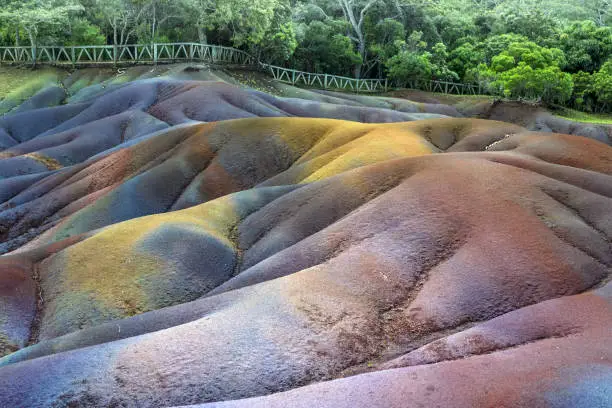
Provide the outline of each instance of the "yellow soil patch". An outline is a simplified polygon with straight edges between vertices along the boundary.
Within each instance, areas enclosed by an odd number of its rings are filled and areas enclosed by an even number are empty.
[[[24,157],[30,158],[46,166],[50,170],[57,170],[62,168],[64,166],[60,162],[53,158],[36,153],[28,153],[21,156]]]
[[[65,258],[63,277],[64,287],[62,291],[66,293],[76,291],[88,293],[97,300],[108,306],[125,310],[127,316],[152,309],[146,295],[138,283],[142,279],[148,279],[161,272],[172,273],[172,267],[153,254],[145,254],[134,250],[136,243],[146,235],[166,224],[187,224],[213,236],[233,248],[233,244],[228,237],[233,227],[239,221],[230,198],[223,198],[185,210],[139,218],[114,225],[105,229],[96,235],[65,250],[64,256],[58,258],[58,262]]]

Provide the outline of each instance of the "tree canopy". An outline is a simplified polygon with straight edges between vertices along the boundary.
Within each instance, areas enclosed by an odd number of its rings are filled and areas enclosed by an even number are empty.
[[[89,45],[197,41],[241,48],[270,63],[303,70],[367,78],[387,77],[401,85],[416,80],[439,80],[477,83],[491,92],[510,97],[538,98],[548,102],[569,104],[582,109],[609,109],[608,90],[612,49],[612,0],[261,0],[0,0],[0,44],[5,45],[84,44]]]

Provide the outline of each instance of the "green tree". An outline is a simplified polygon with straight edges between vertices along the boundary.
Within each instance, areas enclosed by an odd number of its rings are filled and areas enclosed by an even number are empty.
[[[400,86],[406,86],[411,80],[427,80],[431,79],[433,71],[433,65],[431,61],[431,54],[427,52],[419,52],[404,50],[389,59],[386,64],[388,71],[388,75],[390,79]]]
[[[447,66],[447,61],[449,57],[446,46],[442,43],[436,43],[432,48],[431,55],[432,71],[432,75],[433,79],[447,81],[459,81],[459,75]]]
[[[458,13],[456,13],[449,15],[438,15],[432,18],[441,39],[441,42],[450,47],[454,48],[472,38],[475,38],[478,34],[478,30],[473,20],[470,16],[462,15]]]
[[[520,43],[529,41],[528,38],[522,35],[514,34],[502,34],[496,35],[487,38],[480,44],[478,44],[478,49],[482,51],[484,55],[484,62],[488,64],[491,63],[493,57],[508,49],[509,46],[514,43]]]
[[[344,17],[348,21],[350,29],[348,37],[355,42],[358,54],[360,55],[361,61],[354,65],[354,75],[357,79],[361,77],[363,64],[365,60],[367,47],[366,39],[366,35],[364,23],[368,13],[379,0],[336,0],[338,5],[341,7]]]
[[[296,34],[299,45],[294,54],[293,62],[297,68],[313,72],[322,72],[343,75],[351,75],[353,66],[361,62],[361,56],[355,51],[353,43],[350,38],[342,33],[346,32],[346,22],[335,20],[327,19],[323,21],[313,21],[308,24],[303,23],[296,25]]]
[[[595,94],[593,94],[591,88],[593,81],[592,74],[581,71],[572,75],[572,79],[574,84],[574,88],[572,98],[573,105],[582,110],[592,111],[597,102],[597,98]]]
[[[398,21],[389,18],[385,18],[374,25],[370,32],[367,40],[369,44],[365,65],[364,74],[367,75],[375,66],[378,71],[378,77],[382,76],[385,61],[399,52],[398,44],[405,39],[405,31],[403,25]]]
[[[555,36],[558,30],[558,21],[549,15],[544,13],[538,6],[521,9],[511,8],[503,12],[500,21],[502,24],[499,28],[502,32],[522,35],[535,42],[542,43],[546,40]]]
[[[41,29],[48,28],[58,29],[69,24],[70,15],[83,10],[82,4],[75,0],[10,0],[3,3],[0,12],[0,19],[5,19],[14,23],[23,28],[27,34],[31,45],[36,47],[39,33]]]
[[[250,44],[260,45],[272,26],[278,1],[274,0],[180,0],[187,10],[191,20],[198,28],[202,38],[203,29],[223,31],[227,32],[233,45],[239,47]]]
[[[144,19],[147,11],[151,4],[150,2],[130,0],[93,0],[93,5],[96,11],[110,28],[113,40],[113,44],[121,45],[128,44],[135,34],[138,27]]]
[[[581,0],[585,8],[589,11],[591,16],[593,20],[597,25],[603,27],[612,25],[612,0]]]
[[[592,72],[597,71],[612,53],[612,27],[599,27],[592,21],[573,22],[562,32],[557,43],[558,47],[565,52],[568,62],[567,70],[570,72],[576,72],[581,71]]]
[[[102,45],[106,44],[106,38],[101,31],[101,28],[91,23],[87,20],[83,18],[77,18],[69,22],[69,31],[67,34],[67,41],[65,41],[65,45],[80,45],[84,44],[91,45]]]
[[[478,69],[480,79],[489,82],[489,87],[493,92],[502,94],[507,97],[516,98],[529,98],[534,99],[541,98],[544,102],[561,104],[567,102],[572,95],[573,83],[571,75],[560,70],[565,64],[565,57],[561,50],[542,47],[532,42],[513,42],[503,51],[493,58],[490,65],[481,64]]]
[[[265,33],[262,41],[258,44],[252,44],[249,50],[260,59],[273,63],[282,63],[288,60],[293,54],[298,44],[297,41],[295,27],[291,17],[291,9],[288,1],[282,0],[277,2],[277,5],[274,11],[274,17],[270,26]]]
[[[500,72],[511,68],[521,62],[524,62],[531,67],[535,69],[542,68],[549,66],[556,66],[561,68],[566,65],[566,61],[564,53],[560,50],[556,48],[548,48],[542,47],[533,42],[518,42],[512,43],[503,51],[492,59],[492,67],[495,71]]]
[[[612,60],[608,60],[597,73],[593,74],[593,80],[589,89],[592,94],[596,95],[597,102],[600,106],[597,110],[604,111],[612,109]]]
[[[450,81],[455,81],[459,79],[458,75],[448,67],[447,63],[448,57],[448,53],[446,47],[443,43],[437,43],[431,48],[431,52],[427,52],[427,43],[422,40],[423,33],[418,31],[413,31],[405,42],[401,41],[396,44],[402,51],[387,60],[386,64],[389,77],[399,85],[405,84],[412,80],[430,80],[432,79]]]
[[[469,42],[463,44],[456,48],[450,53],[448,65],[451,70],[455,71],[462,80],[466,82],[473,82],[475,79],[474,71],[485,58],[485,53],[476,46]]]

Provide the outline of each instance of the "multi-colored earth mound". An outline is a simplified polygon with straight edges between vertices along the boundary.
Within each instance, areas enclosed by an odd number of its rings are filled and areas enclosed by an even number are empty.
[[[191,69],[178,69],[160,77],[92,80],[78,89],[45,87],[11,108],[0,120],[0,250],[0,407],[172,407],[190,405],[229,407],[610,407],[612,396],[612,148],[597,138],[529,131],[517,124],[470,118],[451,105],[291,89],[274,95]]]

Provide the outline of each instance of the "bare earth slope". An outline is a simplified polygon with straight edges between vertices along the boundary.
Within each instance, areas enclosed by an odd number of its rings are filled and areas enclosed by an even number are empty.
[[[412,90],[390,91],[390,95],[396,97],[388,99],[405,99],[430,105],[438,105],[456,108],[460,115],[469,117],[504,121],[520,125],[530,130],[577,135],[592,138],[603,142],[612,145],[612,124],[583,122],[569,119],[558,116],[544,107],[522,102],[497,100],[493,97],[479,96],[464,96],[436,94]]]
[[[323,95],[321,100],[279,97],[218,82],[162,78],[134,81],[74,103],[10,114],[1,119],[6,136],[0,167],[0,229],[4,254],[0,261],[0,407],[174,407],[190,405],[228,407],[370,407],[443,406],[606,407],[612,405],[612,146],[584,137],[530,131],[513,124],[486,120],[442,117],[414,112],[402,102]]]

